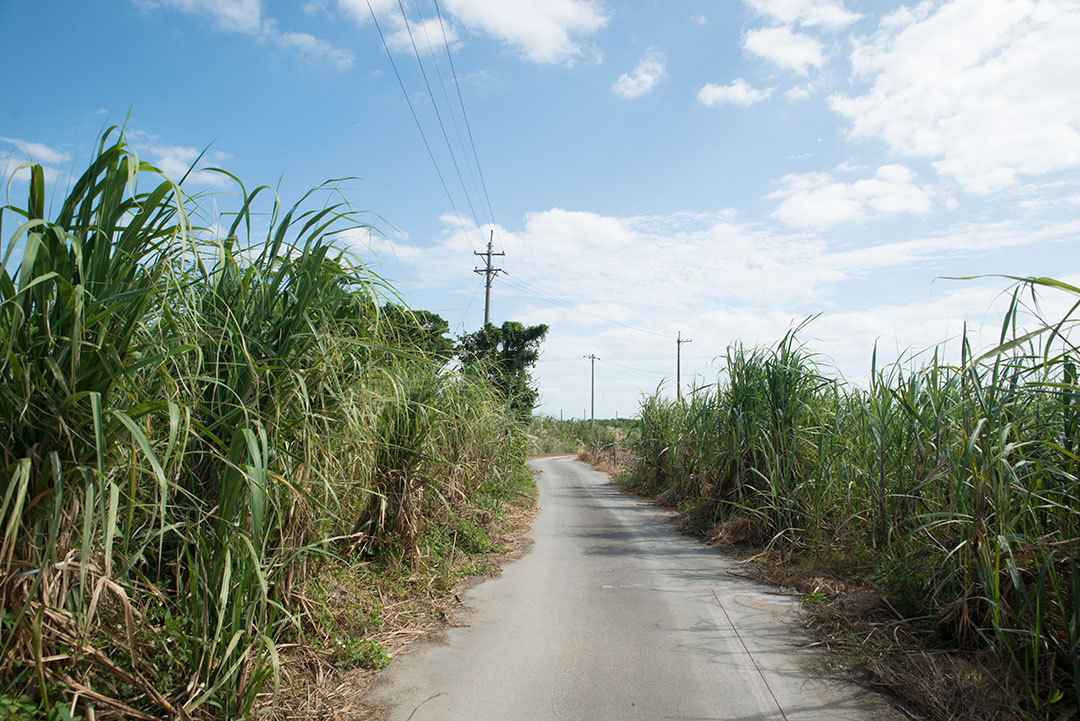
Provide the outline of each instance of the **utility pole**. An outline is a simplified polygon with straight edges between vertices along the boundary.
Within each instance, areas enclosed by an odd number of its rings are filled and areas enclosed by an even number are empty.
[[[594,421],[595,417],[595,361],[599,359],[595,354],[583,355],[583,357],[591,360],[591,378],[590,389],[591,401],[590,422]]]
[[[679,400],[681,400],[681,345],[685,343],[690,343],[693,339],[681,339],[681,331],[679,331],[677,339],[677,395]]]
[[[492,268],[492,260],[493,256],[505,256],[504,252],[494,253],[492,249],[493,230],[492,228],[486,252],[480,252],[474,251],[474,255],[486,258],[486,264],[484,268],[475,268],[474,273],[486,275],[486,289],[484,322],[485,326],[490,322],[490,307],[492,279],[497,273],[502,271],[502,268]]]

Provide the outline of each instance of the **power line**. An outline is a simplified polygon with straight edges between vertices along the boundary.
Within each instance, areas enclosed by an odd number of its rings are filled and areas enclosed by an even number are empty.
[[[484,285],[482,280],[478,285],[473,295],[465,309],[457,325],[461,333],[465,332],[464,320],[468,313],[478,294],[480,289]]]
[[[606,364],[629,370],[639,372],[654,374],[666,377],[668,374],[658,371],[633,367],[607,360],[597,359]]]
[[[463,232],[471,245],[475,249],[470,238],[455,204],[423,129],[387,43],[385,36],[378,22],[370,1],[367,1],[368,8],[400,87],[432,163],[435,169],[441,185],[457,218]]]
[[[475,163],[469,161],[469,155],[460,131],[460,127],[447,90],[447,84],[443,76],[428,30],[427,23],[421,21],[420,26],[424,34],[432,64],[435,69],[446,105],[472,182],[472,186],[479,194],[480,188],[474,168],[474,164],[479,172],[478,159],[474,158]],[[451,61],[448,39],[440,18],[440,27],[447,54]],[[414,0],[414,7],[419,18],[423,20],[418,0]],[[464,105],[462,101],[462,113],[464,117]],[[494,225],[493,213],[490,219]],[[478,226],[480,221],[476,218]]]
[[[465,108],[459,81],[453,61],[446,33],[445,25],[440,11],[438,0],[433,0],[440,26],[459,101],[463,117],[472,149],[474,159],[489,213],[493,226],[497,226],[486,184],[479,160],[474,138]],[[500,237],[500,248],[503,249]]]
[[[433,108],[451,159],[460,183],[475,224],[479,226],[479,221],[466,187],[437,103],[431,88],[429,80],[418,50],[402,0],[397,1],[398,6],[418,64],[428,95],[431,99]]]

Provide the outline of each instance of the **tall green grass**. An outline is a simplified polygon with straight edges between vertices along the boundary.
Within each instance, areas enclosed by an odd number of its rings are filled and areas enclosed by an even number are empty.
[[[652,395],[641,403],[641,434],[635,441],[638,460],[629,482],[639,489],[691,507],[704,525],[736,518],[750,519],[759,539],[784,553],[847,554],[877,567],[879,584],[905,613],[934,620],[940,642],[960,647],[992,649],[1011,663],[1024,690],[1016,706],[1036,718],[1065,718],[1077,713],[1077,689],[1080,685],[1080,483],[1080,411],[1075,349],[1070,338],[1074,315],[1025,333],[1016,329],[1021,295],[1017,289],[996,349],[974,358],[967,337],[961,339],[960,362],[950,366],[936,354],[920,368],[873,363],[868,385],[858,388],[829,378],[791,332],[772,348],[731,347],[719,382],[681,402]],[[1054,288],[1080,297],[1080,289],[1047,279],[1017,279],[1027,289]]]
[[[107,132],[92,162],[51,217],[43,171],[32,167],[26,207],[3,207],[1,233],[9,233],[0,283],[0,534],[0,697],[58,719],[94,708],[96,718],[244,718],[277,689],[279,643],[301,638],[306,624],[295,590],[332,554],[385,554],[422,564],[424,528],[454,523],[464,508],[489,501],[524,474],[524,434],[488,386],[458,375],[396,340],[407,335],[379,313],[389,287],[333,242],[336,234],[362,223],[344,203],[318,205],[315,192],[288,208],[265,186],[249,191],[236,179],[238,205],[222,219],[202,217],[202,202],[133,154],[120,134]],[[17,267],[7,267],[18,245],[25,248]]]
[[[633,419],[603,420],[562,420],[540,415],[532,417],[528,427],[528,456],[538,456],[558,454],[576,454],[584,448],[614,444],[625,438],[627,429],[634,425]]]

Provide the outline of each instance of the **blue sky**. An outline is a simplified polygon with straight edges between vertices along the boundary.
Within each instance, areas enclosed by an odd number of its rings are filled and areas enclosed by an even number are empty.
[[[640,395],[665,381],[672,395],[677,332],[694,340],[683,347],[683,380],[710,383],[730,342],[771,343],[808,315],[820,314],[802,333],[810,348],[852,381],[866,377],[875,342],[884,358],[932,348],[968,327],[980,344],[993,341],[1009,283],[1000,279],[949,281],[944,277],[1002,273],[1080,281],[1080,52],[1080,3],[1063,0],[937,0],[908,4],[851,0],[711,0],[619,3],[602,0],[440,0],[311,0],[0,0],[0,60],[10,79],[0,91],[0,171],[6,179],[30,156],[62,187],[87,160],[97,135],[108,125],[127,123],[129,139],[142,157],[177,176],[206,148],[205,164],[223,166],[248,183],[278,186],[286,202],[328,178],[356,177],[339,185],[354,207],[378,213],[382,236],[356,232],[343,239],[415,307],[438,311],[460,332],[483,322],[483,295],[474,257],[494,229],[503,274],[495,280],[492,317],[552,326],[537,372],[544,413],[579,417],[589,406],[589,362],[581,356],[596,353],[597,416],[632,415]],[[195,174],[190,189],[223,193],[210,207],[228,208],[232,188],[214,174]],[[371,17],[373,10],[436,161],[432,164]],[[411,30],[428,77],[429,95],[407,32]],[[1053,316],[1064,300],[1047,296],[1043,312]],[[16,173],[11,198],[23,192]]]

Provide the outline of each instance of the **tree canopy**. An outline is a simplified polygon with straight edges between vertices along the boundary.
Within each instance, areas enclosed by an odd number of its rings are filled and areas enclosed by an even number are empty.
[[[548,325],[526,326],[516,321],[506,321],[500,327],[489,323],[477,331],[459,336],[458,354],[464,371],[488,378],[509,403],[512,409],[524,418],[530,417],[539,393],[533,386],[529,371],[538,359],[540,344],[548,332]]]
[[[449,323],[436,313],[424,310],[413,310],[401,305],[388,302],[380,308],[380,324],[385,338],[399,345],[417,350],[433,360],[447,362],[454,356],[455,344],[452,338],[448,337]]]

